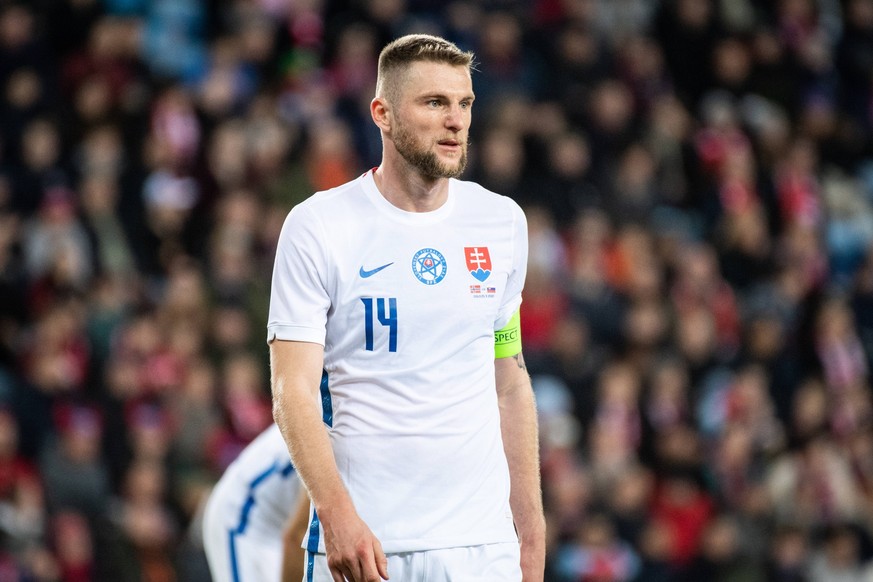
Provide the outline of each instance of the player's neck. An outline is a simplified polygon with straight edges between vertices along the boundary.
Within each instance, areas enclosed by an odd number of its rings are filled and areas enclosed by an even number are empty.
[[[445,178],[426,178],[416,171],[406,168],[397,168],[398,164],[387,164],[383,162],[374,172],[374,181],[382,196],[390,203],[400,209],[409,212],[428,212],[436,210],[447,201],[449,180]]]

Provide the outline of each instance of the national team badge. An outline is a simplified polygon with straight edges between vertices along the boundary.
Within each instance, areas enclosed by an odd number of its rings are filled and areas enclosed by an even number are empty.
[[[492,269],[490,254],[487,247],[464,247],[466,265],[471,275],[482,283],[490,276]]]
[[[412,260],[412,270],[417,279],[421,282],[427,285],[434,285],[442,281],[446,274],[447,270],[447,266],[444,256],[438,251],[432,248],[424,248],[415,253]]]

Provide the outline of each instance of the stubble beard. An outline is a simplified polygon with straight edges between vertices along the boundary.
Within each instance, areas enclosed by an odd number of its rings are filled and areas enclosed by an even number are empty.
[[[440,162],[435,153],[424,148],[419,145],[414,135],[402,125],[396,125],[393,132],[393,140],[394,146],[398,152],[409,164],[420,172],[423,177],[432,179],[447,178],[459,178],[463,173],[467,164],[467,151],[466,144],[461,144],[461,154],[457,162],[453,167]]]

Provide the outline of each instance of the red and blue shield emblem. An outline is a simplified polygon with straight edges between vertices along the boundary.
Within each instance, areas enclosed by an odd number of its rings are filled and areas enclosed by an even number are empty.
[[[466,265],[471,275],[479,281],[484,282],[490,276],[492,269],[490,254],[487,247],[464,247]]]

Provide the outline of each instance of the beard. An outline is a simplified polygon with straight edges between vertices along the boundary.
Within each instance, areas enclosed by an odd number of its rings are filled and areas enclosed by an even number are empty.
[[[461,143],[461,154],[456,164],[452,166],[442,163],[434,152],[426,149],[419,144],[414,134],[401,125],[396,125],[393,132],[393,143],[398,152],[407,162],[421,173],[424,177],[432,179],[447,178],[456,178],[462,175],[467,165],[467,152],[466,143]]]

